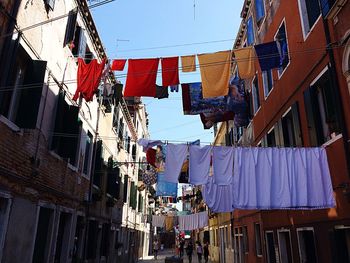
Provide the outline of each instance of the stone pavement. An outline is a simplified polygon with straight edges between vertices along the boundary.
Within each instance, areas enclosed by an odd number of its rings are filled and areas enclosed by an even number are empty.
[[[154,259],[154,256],[149,256],[146,258],[141,259],[137,262],[142,263],[164,263],[166,257],[170,257],[174,255],[175,255],[175,251],[170,249],[166,249],[168,250],[160,251],[158,254],[157,260]],[[193,254],[192,259],[192,263],[199,263],[197,256],[197,254]],[[187,255],[186,254],[183,258],[183,263],[189,263]],[[203,257],[201,263],[204,263],[204,259]],[[210,261],[208,262],[210,263]]]

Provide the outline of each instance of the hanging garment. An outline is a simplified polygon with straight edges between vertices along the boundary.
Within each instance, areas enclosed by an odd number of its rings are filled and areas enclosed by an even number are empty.
[[[216,123],[226,121],[233,120],[235,115],[234,112],[226,111],[227,112],[208,113],[201,113],[200,116],[201,121],[204,129],[210,129]]]
[[[99,64],[96,59],[91,60],[90,64],[86,64],[82,58],[78,58],[77,84],[77,88],[72,100],[76,101],[80,95],[84,98],[87,102],[92,101],[93,97],[97,90],[101,79],[102,72],[105,66],[105,59]]]
[[[139,97],[143,96],[150,97],[155,97],[156,93],[156,80],[158,68],[159,61],[158,57],[154,59],[129,59],[129,63],[127,77],[124,94],[124,97],[135,97],[133,96]]]
[[[182,90],[182,95],[183,113],[185,115],[189,115],[191,110],[191,104],[190,91],[189,84],[181,84]]]
[[[169,57],[167,58],[163,58],[161,59],[162,73],[162,85],[165,86],[178,85],[179,83],[178,62],[179,58],[177,57]]]
[[[210,167],[211,151],[212,147],[210,146],[206,146],[202,147],[194,145],[189,146],[189,180],[190,184],[197,185],[201,185],[206,184],[208,180]]]
[[[150,148],[148,149],[147,150],[146,155],[146,159],[148,163],[154,167],[156,167],[156,150],[151,148]]]
[[[167,147],[166,159],[165,164],[164,181],[173,183],[177,183],[181,170],[182,167],[187,157],[188,153],[188,145],[184,144],[168,144]]]
[[[123,71],[127,60],[125,59],[116,59],[112,61],[111,71],[112,70],[117,71]]]
[[[167,231],[171,231],[173,229],[174,225],[174,217],[172,216],[167,216],[165,220],[165,230]]]
[[[179,85],[171,85],[170,87],[170,91],[173,92],[178,92],[179,90]]]
[[[205,202],[212,212],[232,212],[234,209],[234,205],[233,186],[231,185],[222,185],[220,186],[214,183],[214,181],[213,176],[210,176],[207,184],[202,186],[202,194],[204,202]]]
[[[227,110],[227,103],[225,97],[205,98],[203,98],[202,94],[203,90],[202,83],[198,82],[194,83],[189,83],[191,106],[190,114],[194,115],[202,113],[210,113],[215,114],[213,113],[223,112]]]
[[[222,147],[214,146],[213,149],[213,173],[214,183],[218,185],[227,185],[232,184],[233,180],[233,176],[234,156],[234,148],[232,147]]]
[[[255,45],[255,51],[257,55],[259,61],[260,67],[262,71],[266,71],[272,69],[281,67],[280,66],[280,62],[281,58],[276,41],[272,41],[274,42],[262,43],[264,44]]]
[[[156,183],[157,181],[157,174],[155,169],[151,166],[143,172],[143,176],[142,179],[145,185],[152,185]]]
[[[168,98],[169,96],[168,89],[167,85],[166,87],[156,85],[156,94],[155,98],[161,99]]]
[[[198,228],[203,228],[208,226],[209,224],[209,220],[207,211],[202,212],[198,213]]]
[[[187,56],[181,56],[182,68],[182,72],[191,72],[196,71],[196,68],[195,55],[191,55]]]
[[[164,227],[166,218],[166,216],[156,215],[152,215],[152,226],[157,227]]]
[[[326,154],[324,148],[237,148],[235,156],[234,178],[233,189],[235,207],[241,209],[317,209],[334,207],[335,203]]]
[[[198,224],[199,222],[198,217],[198,213],[194,214],[178,216],[179,224],[179,230],[184,231],[186,230],[189,231],[193,230],[198,229]]]
[[[229,51],[224,51],[208,54],[202,54],[198,55],[202,82],[202,92],[203,98],[210,98],[222,96],[226,96],[228,93],[230,73],[231,71],[231,61],[232,53],[229,49]]]
[[[177,183],[166,182],[164,179],[164,174],[162,173],[158,173],[157,183],[156,190],[156,196],[171,196],[175,198],[177,197]]]
[[[230,80],[229,93],[227,97],[227,110],[236,113],[243,113],[247,111],[247,104],[245,98],[245,94],[244,83],[238,77],[232,76]]]
[[[255,54],[254,49],[251,45],[250,47],[243,48],[234,50],[235,61],[236,61],[238,68],[239,77],[242,79],[248,79],[254,77],[256,73],[255,66],[254,58]]]
[[[148,149],[158,145],[162,145],[163,143],[162,141],[158,140],[150,140],[142,138],[138,140],[138,144],[143,147],[143,151],[146,152],[147,152]]]

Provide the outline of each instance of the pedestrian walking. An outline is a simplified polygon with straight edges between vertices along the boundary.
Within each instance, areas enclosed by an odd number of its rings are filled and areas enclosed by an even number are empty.
[[[202,260],[203,249],[201,244],[200,241],[195,242],[197,243],[197,245],[196,249],[198,258],[198,262],[201,262]]]
[[[159,243],[157,239],[155,239],[153,243],[153,248],[154,258],[157,259],[158,252],[159,248]]]
[[[181,240],[180,243],[180,248],[179,246],[180,253],[180,257],[183,257],[184,253],[184,248],[185,244],[184,240]]]
[[[190,242],[189,240],[186,250],[189,262],[190,263],[192,263],[193,245],[191,240]]]
[[[204,254],[204,257],[205,263],[208,263],[209,253],[209,243],[207,242],[205,242],[203,250]]]

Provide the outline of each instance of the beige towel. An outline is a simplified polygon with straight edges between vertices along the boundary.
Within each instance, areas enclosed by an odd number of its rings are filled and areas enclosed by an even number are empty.
[[[255,73],[256,73],[255,64],[254,58],[255,54],[254,48],[251,46],[245,48],[234,50],[234,54],[237,64],[238,68],[238,72],[241,79],[248,79],[254,77]]]
[[[229,88],[229,83],[231,64],[232,53],[229,49],[229,51],[223,51],[214,53],[206,54],[202,54],[198,55],[199,62],[201,74],[202,84],[202,90],[203,98],[209,98],[223,96],[227,96]]]
[[[182,68],[182,72],[191,72],[196,71],[195,55],[190,55],[188,56],[181,56]]]

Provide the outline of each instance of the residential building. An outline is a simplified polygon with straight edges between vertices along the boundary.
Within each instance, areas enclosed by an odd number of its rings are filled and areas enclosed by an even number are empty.
[[[257,72],[254,78],[245,80],[245,86],[250,95],[251,121],[247,127],[235,127],[231,121],[222,123],[217,133],[216,140],[223,141],[228,145],[235,145],[269,147],[322,147],[326,149],[336,203],[336,208],[319,210],[259,210],[249,211],[235,210],[231,216],[231,224],[219,222],[220,215],[216,215],[211,221],[211,243],[214,254],[214,262],[227,262],[227,254],[233,253],[234,262],[349,262],[350,249],[348,243],[350,224],[349,201],[349,130],[350,120],[348,116],[349,108],[349,35],[350,25],[348,20],[350,5],[348,1],[312,1],[246,0],[241,14],[242,22],[234,46],[236,48],[273,41],[279,39],[286,44],[287,56],[280,68],[262,72],[256,59]],[[225,231],[226,226],[230,234]]]
[[[148,251],[138,251],[136,242],[147,243],[150,228],[144,219],[148,210],[147,191],[141,188],[137,191],[133,185],[137,185],[140,165],[136,162],[143,159],[143,154],[136,143],[138,138],[148,137],[146,111],[142,103],[137,110],[137,117],[133,119],[126,101],[122,99],[117,101],[107,97],[101,92],[93,96],[93,100],[87,103],[82,97],[76,101],[72,100],[77,81],[78,57],[83,58],[87,64],[94,58],[100,62],[107,57],[86,0],[42,1],[17,1],[1,1],[0,18],[0,64],[0,74],[0,262],[50,262],[117,262],[135,262],[137,258],[146,255]],[[105,84],[116,85],[117,81],[111,72],[106,76]]]

